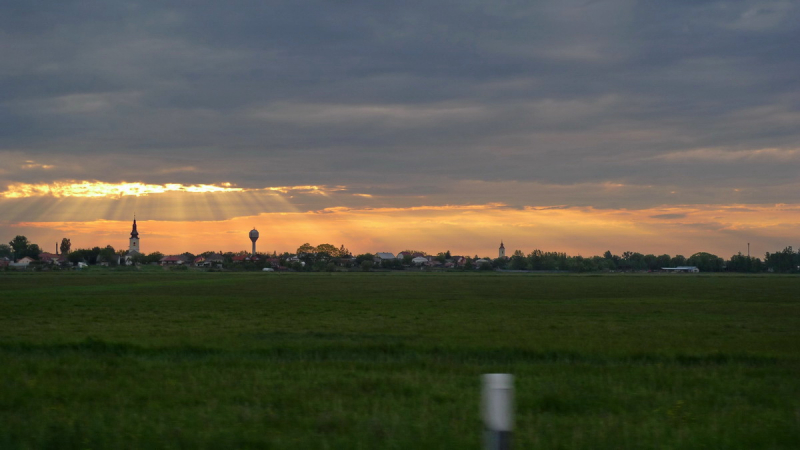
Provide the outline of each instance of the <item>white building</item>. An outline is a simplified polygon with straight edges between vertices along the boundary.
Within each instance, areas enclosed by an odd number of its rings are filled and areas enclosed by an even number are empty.
[[[392,260],[396,259],[394,255],[394,254],[387,252],[379,252],[375,254],[375,260],[376,262],[380,262],[386,260]]]
[[[419,266],[425,264],[429,263],[429,259],[425,257],[416,257],[411,260],[411,262],[414,264]]]
[[[665,267],[660,268],[665,271],[671,272],[694,273],[698,273],[701,271],[695,266],[678,266],[673,268]]]

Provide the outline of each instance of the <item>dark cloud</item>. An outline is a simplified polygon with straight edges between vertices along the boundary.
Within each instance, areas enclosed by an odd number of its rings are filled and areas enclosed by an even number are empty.
[[[551,199],[553,204],[637,205],[669,201],[671,192],[681,191],[684,202],[715,203],[736,199],[762,203],[787,197],[785,187],[797,184],[800,107],[800,62],[795,45],[800,39],[800,8],[791,1],[632,2],[627,0],[522,2],[455,1],[384,3],[361,1],[329,2],[77,1],[5,2],[0,8],[0,155],[56,166],[45,173],[4,167],[0,183],[50,181],[56,179],[197,183],[233,182],[246,187],[313,184],[358,186],[364,192],[425,192],[456,204],[478,197],[519,206],[537,204],[529,199]],[[637,185],[639,194],[588,195],[569,186],[607,183]],[[557,193],[509,193],[503,181],[567,187]],[[451,187],[461,180],[485,181],[491,190],[465,194]],[[744,154],[765,149],[777,150],[777,154]]]

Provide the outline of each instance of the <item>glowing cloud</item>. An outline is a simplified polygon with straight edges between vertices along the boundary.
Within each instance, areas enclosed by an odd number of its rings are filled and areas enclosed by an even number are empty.
[[[31,170],[36,169],[47,170],[51,169],[55,167],[54,165],[41,164],[37,163],[36,162],[31,160],[26,160],[20,167],[21,169],[26,170]]]
[[[50,196],[58,198],[67,197],[110,197],[139,196],[177,191],[190,192],[235,192],[242,191],[242,189],[233,187],[228,183],[219,186],[215,185],[147,184],[137,182],[131,183],[124,182],[120,183],[111,183],[82,181],[81,182],[69,181],[67,182],[56,182],[49,184],[28,184],[20,183],[9,185],[5,192],[0,193],[4,198],[22,198],[44,196]]]
[[[147,184],[139,182],[130,182],[110,183],[95,181],[81,181],[69,180],[50,183],[35,184],[19,183],[9,185],[6,190],[0,193],[0,197],[11,199],[48,196],[58,198],[73,197],[96,198],[118,198],[126,196],[143,196],[173,192],[200,193],[218,193],[267,191],[285,194],[292,192],[311,194],[327,195],[331,192],[346,190],[343,186],[332,187],[307,185],[301,186],[288,186],[268,187],[260,189],[250,189],[235,187],[230,183],[212,184],[186,185],[174,183],[162,184]]]

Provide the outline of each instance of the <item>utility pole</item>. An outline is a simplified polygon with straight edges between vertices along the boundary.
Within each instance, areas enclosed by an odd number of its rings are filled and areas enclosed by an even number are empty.
[[[749,242],[747,243],[748,249],[748,260],[750,257],[750,244]]]

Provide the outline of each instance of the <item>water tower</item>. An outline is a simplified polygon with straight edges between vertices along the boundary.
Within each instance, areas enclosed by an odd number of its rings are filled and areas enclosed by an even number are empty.
[[[249,233],[249,237],[252,242],[252,255],[254,256],[256,253],[256,241],[258,240],[259,236],[259,235],[258,231],[254,228]]]

